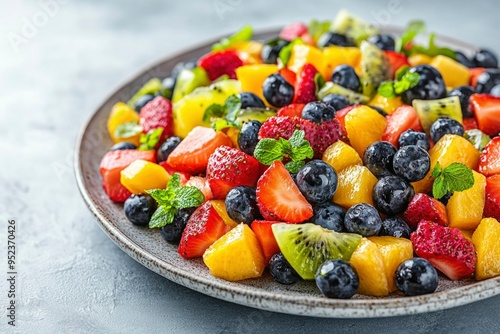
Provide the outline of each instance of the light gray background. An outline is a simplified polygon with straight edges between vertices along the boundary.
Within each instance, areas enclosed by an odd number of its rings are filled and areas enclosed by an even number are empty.
[[[499,10],[495,1],[285,1],[199,0],[195,1],[75,0],[60,0],[58,8],[52,7],[52,16],[44,21],[42,1],[2,1],[0,5],[0,209],[1,218],[0,239],[0,332],[14,332],[6,323],[6,218],[17,219],[18,269],[18,317],[16,330],[20,333],[231,333],[235,332],[288,333],[315,332],[393,333],[410,332],[498,333],[500,297],[441,312],[414,316],[367,320],[306,318],[260,311],[214,299],[172,283],[141,266],[116,247],[97,225],[83,203],[76,187],[72,169],[73,147],[78,129],[108,93],[126,77],[154,60],[211,37],[231,32],[248,22],[257,28],[276,26],[295,20],[332,19],[340,8],[345,7],[369,20],[383,24],[404,25],[409,19],[424,18],[431,30],[481,46],[489,46],[499,53],[500,43],[497,37]],[[38,20],[36,30],[23,32],[31,35],[16,46],[9,39],[22,34],[27,21]]]

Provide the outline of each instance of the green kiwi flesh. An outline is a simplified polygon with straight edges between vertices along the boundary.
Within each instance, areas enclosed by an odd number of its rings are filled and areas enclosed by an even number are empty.
[[[453,96],[435,100],[419,100],[417,99],[413,100],[412,104],[419,118],[424,131],[428,134],[433,123],[440,117],[449,117],[456,120],[462,124],[463,119],[460,101],[458,96]]]

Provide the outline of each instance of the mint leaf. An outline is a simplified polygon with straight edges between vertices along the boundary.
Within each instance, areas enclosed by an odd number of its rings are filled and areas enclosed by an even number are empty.
[[[225,107],[219,104],[211,104],[205,111],[202,118],[203,122],[209,122],[213,118],[219,118],[224,116],[225,114]]]
[[[305,135],[305,132],[301,130],[296,130],[293,134],[289,141],[291,148],[291,154],[289,154],[290,158],[295,162],[304,160],[307,158],[311,159],[314,155],[314,151],[308,141],[304,139]]]
[[[142,133],[143,129],[141,125],[136,121],[132,121],[130,122],[126,122],[121,124],[115,129],[114,133],[114,137],[117,138],[129,138],[137,135],[141,133]]]
[[[167,189],[175,190],[179,188],[180,188],[180,176],[178,173],[174,173],[169,180],[167,185]]]
[[[438,161],[435,166],[432,172],[431,177],[436,178],[441,174],[442,169],[440,165],[439,161]]]
[[[139,150],[153,150],[159,141],[163,132],[164,129],[161,127],[151,130],[146,134],[142,134],[140,138],[140,145],[138,149]]]
[[[277,140],[265,138],[258,142],[254,151],[254,157],[260,162],[265,165],[271,165],[275,160],[283,161],[283,147],[281,143]]]
[[[239,97],[235,95],[231,95],[226,99],[225,104],[226,116],[226,120],[231,121],[229,122],[234,122],[236,118],[238,113],[241,109],[241,101]]]
[[[448,193],[458,192],[470,189],[474,184],[474,178],[472,170],[462,163],[454,162],[442,170],[438,162],[431,175],[435,178],[433,185],[433,196],[438,199],[444,196]]]
[[[165,206],[158,206],[158,207],[153,214],[148,224],[149,228],[160,228],[168,224],[172,223],[173,220],[175,215],[176,211],[174,208]]]
[[[217,131],[230,127],[238,127],[235,123],[235,121],[241,108],[241,101],[237,95],[231,95],[225,101],[224,105],[214,104],[210,105],[205,111],[203,117],[204,122],[211,122],[212,127]]]
[[[311,20],[308,27],[308,33],[316,40],[317,40],[325,33],[329,31],[332,23],[329,21],[323,21]]]
[[[456,54],[452,49],[445,47],[438,47],[435,43],[435,33],[431,33],[429,36],[429,44],[427,48],[423,46],[417,45],[413,46],[410,51],[410,53],[417,53],[427,55],[431,57],[434,57],[438,55],[443,55],[455,60],[456,58]]]
[[[184,186],[179,188],[176,194],[175,200],[176,200],[175,205],[176,209],[182,209],[192,207],[196,207],[202,204],[205,199],[203,193],[197,188],[193,186]]]
[[[250,25],[246,25],[237,32],[231,36],[230,37],[221,39],[221,41],[213,45],[212,48],[213,51],[218,51],[225,50],[231,47],[236,43],[239,42],[250,41],[252,38],[253,34],[253,30],[251,26]]]
[[[294,174],[299,172],[298,171],[305,165],[305,162],[303,161],[291,161],[287,163],[286,162],[285,167],[289,172]]]
[[[396,71],[395,78],[397,80],[402,80],[403,76],[409,71],[410,67],[406,65],[402,66]]]
[[[404,74],[399,73],[401,78],[394,81],[385,81],[380,84],[377,91],[379,95],[384,96],[382,97],[392,98],[400,95],[404,92],[414,87],[419,83],[420,79],[420,75],[417,73],[412,73],[408,71],[405,71]]]
[[[284,157],[286,157],[292,160],[292,162],[302,162],[303,167],[303,160],[314,157],[314,152],[308,141],[304,139],[305,132],[301,130],[295,130],[289,140],[280,137],[278,140],[266,138],[259,141],[254,152],[254,157],[263,164],[270,165],[276,160],[283,161]],[[290,168],[294,169],[300,164],[292,164]]]
[[[396,97],[395,88],[394,90],[394,85],[393,81],[383,81],[379,86],[377,92],[380,95],[387,98],[391,98]]]
[[[212,123],[212,128],[216,131],[221,131],[223,130],[231,127],[238,128],[238,127],[235,123],[227,121],[226,119],[217,119],[216,121]]]
[[[300,38],[295,38],[295,39],[291,41],[288,45],[284,46],[279,53],[278,57],[279,63],[279,67],[282,68],[286,66],[290,58],[292,50],[294,46],[294,45],[298,45],[305,44],[305,42]]]
[[[396,40],[395,51],[398,52],[406,52],[405,47],[408,43],[412,42],[415,37],[425,31],[425,25],[423,21],[413,21],[409,22],[406,28],[404,33],[398,38]]]

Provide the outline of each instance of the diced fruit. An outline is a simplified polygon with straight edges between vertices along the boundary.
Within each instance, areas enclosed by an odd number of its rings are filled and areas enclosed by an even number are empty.
[[[207,201],[198,207],[189,219],[180,241],[178,251],[181,256],[185,258],[190,258],[201,257],[208,247],[230,230],[230,227],[226,225],[224,221],[213,207],[211,201]]]
[[[415,55],[411,55],[408,59],[408,61],[411,67],[413,67],[424,64],[429,64],[432,62],[433,58],[429,56],[422,54],[413,54]]]
[[[256,64],[254,65],[245,65],[240,67],[236,69],[237,80],[241,83],[241,87],[242,91],[246,92],[250,92],[255,94],[265,101],[262,89],[263,84],[265,80],[271,75],[279,71],[277,65],[271,64]]]
[[[165,189],[170,176],[163,167],[155,163],[143,160],[136,160],[127,167],[121,171],[121,176],[120,181],[123,186],[128,189],[131,193],[136,194],[144,193],[148,190],[155,189]]]
[[[476,119],[473,117],[463,118],[463,126],[465,131],[474,130],[474,129],[478,129],[478,125]],[[480,131],[479,129],[478,131]]]
[[[491,95],[485,94],[473,94],[470,99],[476,121],[477,121],[478,127],[481,131],[491,136],[495,136],[499,134],[500,130],[500,97],[495,97]]]
[[[486,197],[485,206],[483,217],[490,217],[494,218],[498,220],[500,219],[500,174],[499,174],[486,178],[485,197]]]
[[[347,136],[352,147],[357,151],[360,156],[362,156],[367,147],[373,143],[382,139],[382,136],[386,127],[386,119],[375,110],[367,106],[359,106],[348,113],[345,117],[345,128],[347,132]]]
[[[276,160],[264,173],[257,182],[257,200],[260,212],[266,220],[272,220],[283,221],[293,223],[299,223],[305,221],[313,216],[313,210],[311,206],[300,192],[289,173],[285,168],[282,162]]]
[[[410,66],[410,65],[407,58],[405,54],[393,51],[384,51],[384,54],[388,61],[390,69],[391,69],[390,78],[394,78],[396,73],[398,69],[404,66]]]
[[[297,74],[289,69],[287,68],[283,68],[279,70],[279,74],[291,85],[295,87],[295,86],[297,79]]]
[[[432,125],[439,117],[449,117],[461,123],[463,119],[459,96],[452,96],[436,100],[419,100],[417,99],[413,100],[413,106],[419,117],[420,123],[428,134]]]
[[[456,88],[456,87],[469,84],[470,76],[469,68],[450,58],[446,56],[439,55],[434,57],[430,65],[436,68],[441,74],[447,87]]]
[[[422,193],[417,193],[412,199],[403,215],[404,220],[408,223],[411,227],[416,228],[418,224],[421,220],[431,221],[437,224],[445,226],[448,225],[448,220],[446,208],[444,204],[426,194]]]
[[[152,78],[145,83],[144,83],[142,87],[136,91],[136,92],[130,99],[127,103],[127,105],[133,108],[135,106],[139,99],[146,95],[154,95],[162,89],[162,81],[157,78]]]
[[[295,93],[293,103],[307,103],[311,102],[316,101],[316,90],[315,77],[318,72],[314,66],[310,64],[305,64],[299,72],[298,71],[297,80],[295,86]]]
[[[189,180],[184,184],[187,186],[193,186],[199,189],[203,194],[206,201],[208,200],[212,200],[214,197],[211,190],[208,180],[206,180],[206,178],[198,176],[193,176],[189,178]]]
[[[336,67],[343,64],[353,66],[351,67],[356,67],[359,63],[361,55],[360,49],[356,47],[346,47],[334,45],[324,47],[322,51],[323,55],[324,65],[324,73],[325,79],[330,79],[333,72]]]
[[[262,108],[245,108],[247,109],[242,109],[237,113],[235,121],[236,124],[241,127],[245,123],[252,120],[256,120],[262,123],[268,119],[269,117],[276,116],[276,112],[274,109]]]
[[[414,108],[410,106],[404,105],[395,110],[395,111],[386,118],[387,122],[387,125],[382,136],[382,140],[387,141],[397,147],[399,138],[402,133],[410,129],[417,131],[421,131],[422,129],[419,118]]]
[[[239,57],[243,62],[245,64],[254,64],[261,63],[262,59],[261,60],[261,55],[263,47],[263,44],[257,41],[249,40],[251,41],[242,41],[234,43],[231,48],[237,51]]]
[[[328,147],[323,154],[323,161],[324,161],[334,168],[337,174],[347,167],[355,165],[363,165],[362,161],[358,153],[349,145],[339,140]]]
[[[470,79],[470,85],[476,89],[478,78],[482,73],[486,71],[486,68],[481,68],[470,68],[469,71],[471,76]]]
[[[429,261],[434,267],[453,280],[463,279],[471,276],[474,272],[477,259],[473,244],[465,238],[458,229],[441,226],[431,222],[423,221],[419,223],[416,232],[412,233],[411,238],[415,253],[419,256]]]
[[[282,108],[278,111],[277,116],[278,116],[301,117],[305,104],[299,103],[292,103]]]
[[[341,170],[338,174],[338,187],[333,198],[333,202],[347,208],[359,203],[365,203],[373,205],[372,191],[377,181],[377,179],[365,166],[353,165]]]
[[[500,224],[495,218],[486,218],[482,220],[472,236],[472,240],[476,250],[477,256],[477,260],[475,277],[479,280],[495,277],[500,275],[500,243],[498,242],[500,239]]]
[[[482,215],[485,204],[485,197],[486,177],[474,171],[473,170],[474,180],[474,184],[471,188],[461,192],[455,192],[448,201],[446,208],[449,221],[449,226],[461,229],[470,230],[474,230],[479,224],[482,218]]]
[[[364,104],[368,103],[369,99],[368,97],[343,87],[337,84],[333,83],[329,81],[325,85],[317,94],[318,99],[321,100],[326,96],[330,94],[337,94],[346,97],[350,104]]]
[[[361,240],[361,236],[356,234],[340,233],[335,232],[310,223],[302,224],[287,224],[279,223],[272,225],[272,230],[281,251],[286,259],[302,278],[308,280],[314,279],[318,268],[328,259],[340,259],[348,261]]]
[[[151,101],[146,104],[141,110],[140,115],[140,124],[143,128],[143,132],[147,133],[151,130],[161,127],[163,130],[161,138],[161,142],[164,139],[173,135],[173,129],[172,106],[171,102],[167,99],[161,96],[157,96]]]
[[[384,81],[390,79],[391,75],[391,69],[388,61],[383,52],[378,48],[372,44],[366,41],[362,41],[360,45],[361,55],[360,65],[361,67],[361,73],[360,78],[363,89],[363,95],[371,97],[375,94],[378,86]]]
[[[303,66],[307,64],[310,64],[316,68],[319,72],[323,74],[324,65],[322,52],[317,48],[313,46],[302,44],[295,44],[292,48],[289,60],[287,64],[288,69],[289,69],[296,73],[299,73]]]
[[[226,209],[225,202],[222,200],[211,200],[212,207],[216,210],[220,217],[222,218],[226,225],[232,228],[236,227],[238,225],[235,221],[230,218],[228,214]]]
[[[257,220],[251,223],[251,227],[260,243],[264,256],[266,264],[268,263],[272,256],[280,251],[279,247],[273,234],[272,229],[272,225],[280,222],[272,221],[267,221]]]
[[[117,102],[113,107],[107,122],[107,126],[108,132],[110,136],[114,143],[123,142],[125,141],[133,143],[135,146],[139,146],[140,133],[132,136],[126,137],[117,137],[115,134],[116,129],[122,124],[130,122],[139,122],[139,115],[129,106],[122,102]]]
[[[243,61],[239,57],[237,52],[233,50],[227,50],[223,51],[213,52],[201,57],[198,62],[198,65],[204,69],[207,73],[210,80],[214,80],[224,75],[228,75],[230,79],[236,79],[235,70],[239,67],[243,65]]]
[[[373,35],[380,34],[380,29],[376,27],[356,16],[350,13],[346,10],[340,10],[335,18],[331,27],[331,30],[338,33],[343,34],[359,43],[364,40]]]
[[[167,160],[167,163],[174,168],[174,169],[192,174],[197,174],[205,172],[210,155],[219,147],[224,145],[228,146],[232,146],[232,143],[228,136],[222,132],[218,131],[217,132],[210,128],[199,127],[195,127],[177,147],[172,151]]]
[[[194,69],[182,69],[177,77],[172,97],[172,103],[176,102],[193,91],[198,87],[207,86],[211,83],[206,72],[203,68],[199,67],[195,67]]]
[[[237,281],[245,279],[260,277],[265,269],[266,263],[258,241],[254,233],[247,224],[240,224],[216,241],[207,249],[203,255],[203,260],[212,275],[230,281]]]
[[[397,108],[403,105],[403,103],[400,97],[393,97],[389,98],[376,94],[372,100],[369,103],[370,106],[378,107],[388,114],[392,114]]]
[[[308,32],[308,28],[306,24],[302,22],[294,22],[282,28],[279,34],[279,37],[287,41],[291,41],[296,38],[300,37],[304,34]]]

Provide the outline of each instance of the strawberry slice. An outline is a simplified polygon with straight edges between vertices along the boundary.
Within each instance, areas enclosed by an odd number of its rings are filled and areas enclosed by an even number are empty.
[[[470,97],[470,101],[478,127],[481,131],[491,136],[495,136],[499,134],[500,130],[500,97],[496,97],[488,94],[474,94]]]
[[[161,96],[157,96],[143,107],[140,112],[140,124],[143,128],[143,132],[147,133],[151,130],[161,127],[164,129],[160,140],[159,145],[164,139],[173,135],[173,129],[172,106],[171,102],[167,99]]]
[[[412,199],[403,215],[403,218],[411,227],[416,228],[419,222],[423,220],[433,222],[439,225],[448,226],[448,220],[446,210],[446,208],[443,203],[439,202],[438,200],[423,193],[417,193]]]
[[[482,174],[486,176],[491,176],[496,174],[500,174],[500,137],[495,137],[488,143],[482,152],[479,159],[478,167],[478,171]]]
[[[419,223],[416,232],[412,233],[410,238],[413,244],[414,250],[417,255],[429,261],[434,267],[453,280],[457,280],[470,277],[474,272],[477,258],[473,244],[463,236],[459,229],[446,227],[438,225],[432,222],[424,221]]]
[[[235,69],[243,65],[243,61],[239,57],[237,52],[233,50],[226,50],[224,51],[219,51],[210,53],[203,56],[199,59],[198,64],[201,67],[207,72],[208,76],[212,81],[224,75],[228,75],[230,79],[236,79]]]
[[[474,88],[476,88],[477,84],[477,80],[480,75],[487,70],[485,69],[487,68],[471,68],[469,69],[470,77],[470,85]]]
[[[405,66],[410,66],[410,65],[407,58],[405,54],[393,51],[383,51],[388,61],[391,68],[391,77],[394,78],[397,71],[400,67]]]
[[[296,73],[291,70],[287,68],[284,68],[279,70],[279,74],[291,85],[295,87],[297,77]]]
[[[314,79],[318,71],[313,65],[309,64],[305,64],[302,68],[298,74],[296,83],[295,88],[294,103],[304,103],[304,104],[315,101],[317,100],[316,95],[316,87]]]
[[[302,111],[305,106],[305,104],[299,103],[293,103],[281,108],[277,113],[277,116],[281,116],[298,117],[300,118],[302,115]]]
[[[308,203],[297,187],[289,173],[285,168],[282,162],[276,160],[260,178],[257,183],[256,193],[258,206],[262,215],[266,220],[277,221],[283,221],[293,223],[299,223],[305,221],[313,216],[313,210],[311,204]]]
[[[464,131],[470,130],[473,129],[478,129],[478,125],[476,119],[473,117],[468,117],[463,119],[463,123]]]
[[[259,162],[253,157],[235,148],[224,146],[219,146],[209,158],[206,172],[206,176],[215,199],[224,199],[229,191],[236,186],[249,186],[254,187],[259,176]]]
[[[187,222],[186,227],[182,234],[178,249],[178,253],[185,258],[190,258],[201,257],[207,248],[227,232],[231,229],[224,221],[217,212],[210,201],[206,201],[201,206],[196,209]]]
[[[211,190],[210,186],[206,178],[198,176],[191,176],[185,185],[188,186],[193,186],[197,188],[203,193],[205,200],[205,201],[212,200],[214,197]]]
[[[232,146],[232,141],[227,135],[222,132],[213,130],[213,129],[199,126],[190,131],[185,139],[181,141],[179,145],[174,149],[167,159],[167,163],[175,170],[185,172],[193,175],[205,172],[210,155],[220,146],[224,145],[228,146]]]
[[[495,219],[500,220],[500,174],[499,174],[486,178],[485,196],[486,200],[485,202],[485,206],[483,214],[484,217],[490,217]]]
[[[308,32],[308,27],[305,23],[299,22],[294,22],[284,27],[279,34],[279,37],[284,40],[291,41],[295,38],[300,37]]]
[[[272,225],[280,222],[272,221],[255,220],[255,221],[251,223],[251,228],[255,234],[261,245],[264,255],[266,263],[268,263],[272,256],[280,251],[279,247],[272,231]]]
[[[407,130],[412,129],[416,131],[423,131],[419,118],[416,112],[412,106],[404,105],[399,107],[391,114],[387,116],[387,124],[382,140],[387,141],[397,147],[398,145],[398,140],[401,134],[402,133]]]

